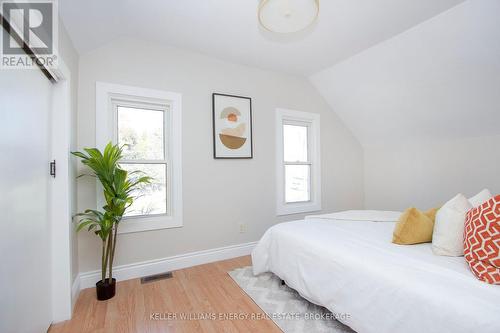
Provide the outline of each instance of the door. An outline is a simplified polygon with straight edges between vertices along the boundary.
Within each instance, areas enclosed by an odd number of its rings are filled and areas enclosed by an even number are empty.
[[[49,124],[51,113],[52,83],[38,70],[0,70],[0,205],[1,209],[0,240],[0,332],[46,332],[51,322],[51,276],[49,206],[49,155],[50,149]]]

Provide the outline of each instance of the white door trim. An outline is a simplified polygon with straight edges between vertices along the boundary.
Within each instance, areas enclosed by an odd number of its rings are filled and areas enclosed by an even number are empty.
[[[52,321],[57,322],[71,319],[72,309],[71,258],[71,233],[73,232],[71,215],[70,188],[70,174],[69,170],[70,162],[71,122],[71,73],[63,61],[59,58],[59,68],[62,79],[53,85],[52,92],[51,139],[51,160],[56,160],[56,177],[50,182],[50,204],[49,211],[51,231],[51,240],[52,308]]]

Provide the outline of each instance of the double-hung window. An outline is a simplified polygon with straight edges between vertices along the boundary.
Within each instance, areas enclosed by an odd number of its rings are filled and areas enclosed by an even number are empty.
[[[120,163],[121,168],[131,172],[138,170],[151,177],[153,182],[143,186],[133,193],[136,197],[132,206],[127,210],[123,221],[119,229],[120,233],[134,232],[182,226],[181,135],[181,95],[174,93],[98,82],[96,88],[96,142],[98,147],[103,148],[109,140],[123,147],[123,157]],[[97,192],[98,206],[102,206],[102,195],[99,188]]]
[[[320,147],[319,124],[320,116],[316,114],[283,109],[278,109],[276,118],[277,130],[276,148],[277,154],[277,215],[283,215],[321,210],[320,153]]]
[[[133,194],[137,197],[126,212],[125,217],[138,216],[149,216],[167,214],[171,210],[167,187],[171,183],[167,181],[169,168],[167,147],[168,143],[168,124],[166,120],[168,116],[168,105],[143,103],[117,99],[113,103],[113,109],[116,115],[116,123],[113,143],[117,142],[123,149],[123,158],[120,164],[122,168],[130,172],[139,171],[153,178],[151,183],[142,187]]]

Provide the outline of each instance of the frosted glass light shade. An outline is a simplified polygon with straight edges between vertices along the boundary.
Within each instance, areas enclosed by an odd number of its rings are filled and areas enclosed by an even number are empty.
[[[263,28],[276,33],[291,33],[300,31],[308,27],[317,19],[319,12],[319,0],[262,0],[259,6],[258,13],[259,21]]]

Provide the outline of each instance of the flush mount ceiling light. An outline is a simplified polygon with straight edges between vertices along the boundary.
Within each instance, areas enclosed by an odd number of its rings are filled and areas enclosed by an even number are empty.
[[[281,33],[291,33],[300,31],[305,29],[315,22],[319,13],[319,0],[261,0],[258,10],[258,14],[259,22],[263,28],[272,32]]]

